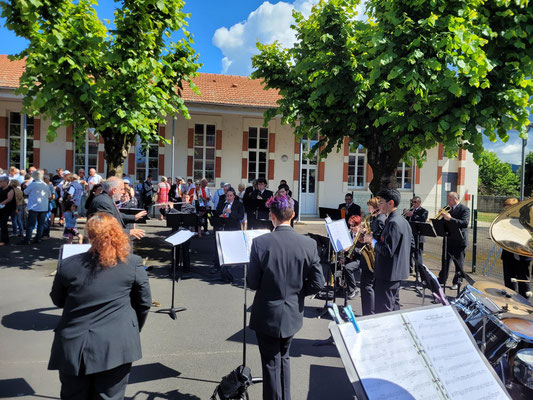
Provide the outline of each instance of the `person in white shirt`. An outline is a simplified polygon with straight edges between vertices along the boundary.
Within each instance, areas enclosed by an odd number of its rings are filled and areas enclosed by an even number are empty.
[[[24,194],[28,196],[28,219],[27,223],[26,236],[22,244],[29,244],[33,233],[33,229],[37,222],[37,232],[33,243],[40,243],[44,229],[46,215],[49,208],[49,201],[51,194],[49,187],[43,180],[43,170],[37,170],[32,173],[33,181],[28,185],[24,191]]]
[[[95,184],[99,184],[101,183],[103,179],[100,175],[96,174],[96,170],[94,168],[90,168],[89,171],[89,177],[87,178],[88,190],[90,191],[93,187]]]

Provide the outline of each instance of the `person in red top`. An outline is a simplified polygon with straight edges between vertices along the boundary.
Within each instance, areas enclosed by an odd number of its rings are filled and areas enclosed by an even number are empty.
[[[160,204],[167,204],[169,200],[169,196],[170,186],[167,182],[167,178],[163,176],[161,179],[161,181],[158,185],[157,198],[157,203]],[[159,220],[163,220],[163,215],[161,215]]]

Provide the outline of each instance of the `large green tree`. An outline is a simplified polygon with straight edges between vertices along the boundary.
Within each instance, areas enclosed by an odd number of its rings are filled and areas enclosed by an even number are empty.
[[[96,0],[14,0],[0,2],[7,27],[15,31],[17,35],[29,39],[29,47],[13,58],[26,60],[26,68],[20,80],[20,88],[16,91],[24,96],[23,109],[30,115],[44,115],[51,121],[47,136],[48,141],[54,140],[58,128],[63,125],[74,124],[76,135],[84,135],[89,127],[103,138],[109,175],[120,175],[129,147],[138,136],[144,144],[160,140],[157,125],[165,122],[166,115],[180,113],[189,118],[187,109],[180,95],[185,83],[194,87],[190,80],[199,67],[192,45],[192,38],[185,28],[187,15],[182,12],[184,0],[123,0],[121,6],[115,10],[113,26],[99,19],[95,10]],[[169,39],[172,32],[181,31],[181,39],[175,42]]]
[[[486,195],[516,196],[519,194],[520,186],[520,178],[512,170],[509,164],[501,161],[494,152],[487,151],[483,151],[480,156],[479,161],[479,195]]]
[[[266,121],[281,114],[282,122],[292,124],[298,137],[311,137],[318,134],[323,138],[314,148],[326,155],[335,148],[339,149],[345,136],[349,136],[355,145],[362,144],[368,150],[368,161],[374,173],[370,188],[374,194],[384,185],[396,185],[395,173],[399,160],[413,157],[420,165],[427,156],[426,151],[441,142],[450,158],[461,148],[469,150],[477,160],[482,152],[482,135],[486,135],[492,140],[508,140],[507,131],[513,128],[526,135],[528,100],[533,93],[531,77],[533,72],[533,9],[526,0],[369,0],[367,4],[368,21],[359,21],[356,12],[357,0],[330,0],[319,2],[307,19],[294,12],[297,40],[292,48],[283,48],[278,44],[258,44],[260,53],[253,58],[254,77],[264,80],[268,88],[277,88],[282,96],[277,108],[265,113]]]

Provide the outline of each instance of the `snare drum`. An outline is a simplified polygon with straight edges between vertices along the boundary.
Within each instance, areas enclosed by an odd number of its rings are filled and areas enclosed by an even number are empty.
[[[533,348],[521,349],[523,350],[518,351],[514,359],[513,371],[514,377],[519,383],[533,390]]]
[[[504,322],[495,316],[489,316],[486,321],[485,334],[485,342],[486,346],[484,354],[489,362],[496,365],[502,358],[513,349],[517,347],[520,342],[520,338],[509,329]],[[483,324],[481,322],[477,331],[473,335],[478,347],[482,348],[483,336]]]
[[[452,302],[456,307],[459,314],[465,322],[471,333],[475,333],[482,325],[483,318],[501,311],[501,308],[497,306],[494,302],[485,296],[484,296],[482,292],[472,286],[467,285],[458,297]]]

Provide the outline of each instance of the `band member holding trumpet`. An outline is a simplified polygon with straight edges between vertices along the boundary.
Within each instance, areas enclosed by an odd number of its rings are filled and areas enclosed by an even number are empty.
[[[346,193],[345,198],[345,203],[343,203],[339,204],[338,209],[342,212],[344,212],[344,217],[346,221],[347,225],[349,222],[349,220],[351,216],[356,215],[361,216],[361,207],[353,202],[353,195],[350,193]]]
[[[409,262],[411,245],[413,241],[411,228],[405,219],[397,209],[401,196],[397,189],[384,189],[378,193],[380,212],[388,216],[378,241],[372,235],[366,234],[364,239],[365,243],[374,245],[375,254],[375,282],[374,286],[375,296],[375,309],[376,313],[398,310],[400,309],[399,297],[400,281],[409,277]]]
[[[470,215],[470,211],[468,207],[460,203],[459,195],[455,192],[449,192],[447,196],[447,204],[450,211],[445,211],[441,210],[438,215],[437,219],[441,217],[445,220],[456,224],[463,235],[463,239],[456,239],[448,238],[447,243],[446,259],[444,265],[439,274],[438,279],[441,285],[445,285],[448,277],[449,272],[450,262],[453,261],[455,266],[455,274],[452,281],[452,290],[456,290],[461,283],[465,276],[464,267],[463,267],[468,236],[468,226]]]
[[[407,221],[426,222],[428,218],[428,211],[421,206],[421,198],[418,196],[414,196],[411,201],[411,209],[404,211],[404,216],[407,220]],[[423,248],[425,240],[425,236],[419,236],[419,240],[418,253],[416,251],[416,246],[411,247],[411,266],[416,267],[423,264]]]

